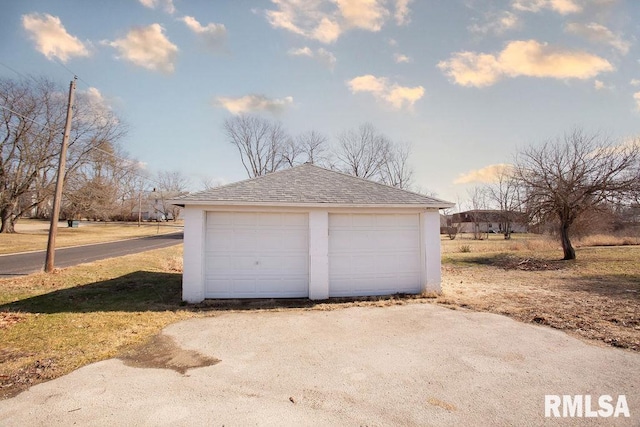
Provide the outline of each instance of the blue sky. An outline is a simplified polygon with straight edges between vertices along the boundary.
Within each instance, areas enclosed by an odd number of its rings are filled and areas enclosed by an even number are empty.
[[[226,140],[221,126],[226,118],[245,111],[281,121],[293,135],[310,129],[322,132],[333,142],[338,133],[368,121],[394,141],[411,143],[415,187],[453,201],[464,201],[469,187],[490,179],[500,165],[511,162],[518,148],[558,137],[578,126],[622,141],[640,135],[640,0],[344,0],[198,1],[176,0],[9,0],[3,2],[0,17],[0,76],[16,78],[18,74],[45,75],[66,87],[75,73],[79,76],[78,91],[88,91],[127,122],[131,129],[122,143],[128,154],[144,163],[149,171],[179,170],[190,178],[195,191],[205,178],[226,183],[247,178],[236,151]]]

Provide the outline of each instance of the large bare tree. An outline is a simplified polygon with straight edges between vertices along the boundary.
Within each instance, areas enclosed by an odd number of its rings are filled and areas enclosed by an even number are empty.
[[[615,145],[599,134],[589,134],[581,130],[575,130],[561,139],[546,142],[539,146],[531,146],[518,152],[514,175],[524,191],[524,198],[529,214],[541,221],[555,218],[559,224],[559,231],[565,260],[575,259],[576,255],[570,239],[571,227],[586,211],[597,209],[605,203],[615,203],[628,197],[636,191],[639,179],[640,143],[637,139],[623,144]]]
[[[361,124],[357,129],[350,129],[342,132],[338,137],[338,145],[335,154],[338,161],[338,167],[344,172],[359,177],[367,179],[376,180],[380,179],[382,166],[388,157],[389,150],[391,143],[389,139],[381,133],[370,123]]]
[[[344,131],[338,137],[338,142],[335,153],[336,162],[332,166],[346,173],[359,177],[376,181],[400,188],[406,189],[410,188],[413,171],[409,164],[410,150],[409,144],[397,144],[380,132],[370,123],[364,123],[357,128]]]
[[[299,151],[305,156],[305,161],[313,164],[322,165],[326,163],[328,155],[327,144],[327,137],[320,132],[313,130],[299,134],[296,138],[295,141]]]
[[[381,165],[380,173],[381,177],[381,182],[391,186],[403,189],[408,189],[412,186],[413,170],[409,164],[409,160],[411,152],[411,146],[407,143],[395,145],[390,143],[387,149],[386,157]]]
[[[0,113],[0,232],[10,233],[14,231],[15,222],[24,214],[40,207],[46,206],[46,201],[51,197],[61,145],[66,112],[66,92],[46,78],[32,78],[21,80],[0,78],[0,102],[3,106]],[[76,99],[74,118],[70,134],[67,167],[67,177],[84,162],[92,148],[103,141],[116,141],[126,133],[122,122],[117,119],[110,110],[96,106],[89,97],[80,95]]]
[[[104,140],[87,153],[85,160],[67,175],[63,204],[63,214],[68,218],[86,218],[96,220],[131,219],[132,213],[137,206],[142,177],[139,163],[129,158],[122,148]]]
[[[261,176],[275,171],[287,165],[284,155],[290,137],[279,122],[272,121],[253,115],[242,114],[225,120],[224,129],[229,141],[237,148],[247,175],[251,178]]]

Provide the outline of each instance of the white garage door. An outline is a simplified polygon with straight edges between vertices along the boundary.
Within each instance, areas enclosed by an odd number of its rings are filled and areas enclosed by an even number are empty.
[[[397,292],[420,293],[421,264],[419,214],[376,215],[370,214],[329,214],[329,296],[356,296],[392,294]]]
[[[264,213],[208,212],[206,224],[205,257],[205,298],[260,298],[283,297],[308,297],[308,215],[289,213]]]

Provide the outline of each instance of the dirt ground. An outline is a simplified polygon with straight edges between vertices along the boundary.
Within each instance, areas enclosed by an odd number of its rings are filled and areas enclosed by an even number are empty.
[[[581,268],[565,261],[538,259],[520,255],[499,255],[487,257],[477,257],[469,264],[448,263],[443,266],[443,294],[434,301],[440,304],[453,307],[460,307],[506,315],[523,322],[539,324],[562,330],[578,337],[602,342],[612,346],[640,352],[640,282],[633,272],[610,274],[604,271],[599,274],[585,275]]]

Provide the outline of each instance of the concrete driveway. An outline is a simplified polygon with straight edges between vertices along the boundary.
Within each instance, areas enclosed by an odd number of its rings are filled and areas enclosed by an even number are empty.
[[[179,373],[173,370],[129,367],[119,358],[92,364],[59,379],[36,386],[14,398],[0,402],[0,426],[47,425],[361,425],[519,425],[640,425],[640,354],[592,345],[545,327],[523,324],[498,315],[452,310],[424,303],[387,307],[354,307],[329,311],[229,312],[209,318],[189,320],[168,327],[163,334],[173,337],[180,347],[220,359],[220,363]],[[561,419],[544,417],[545,395],[557,395],[591,395],[596,406],[599,395],[612,395],[614,406],[619,395],[625,395],[631,417]]]

